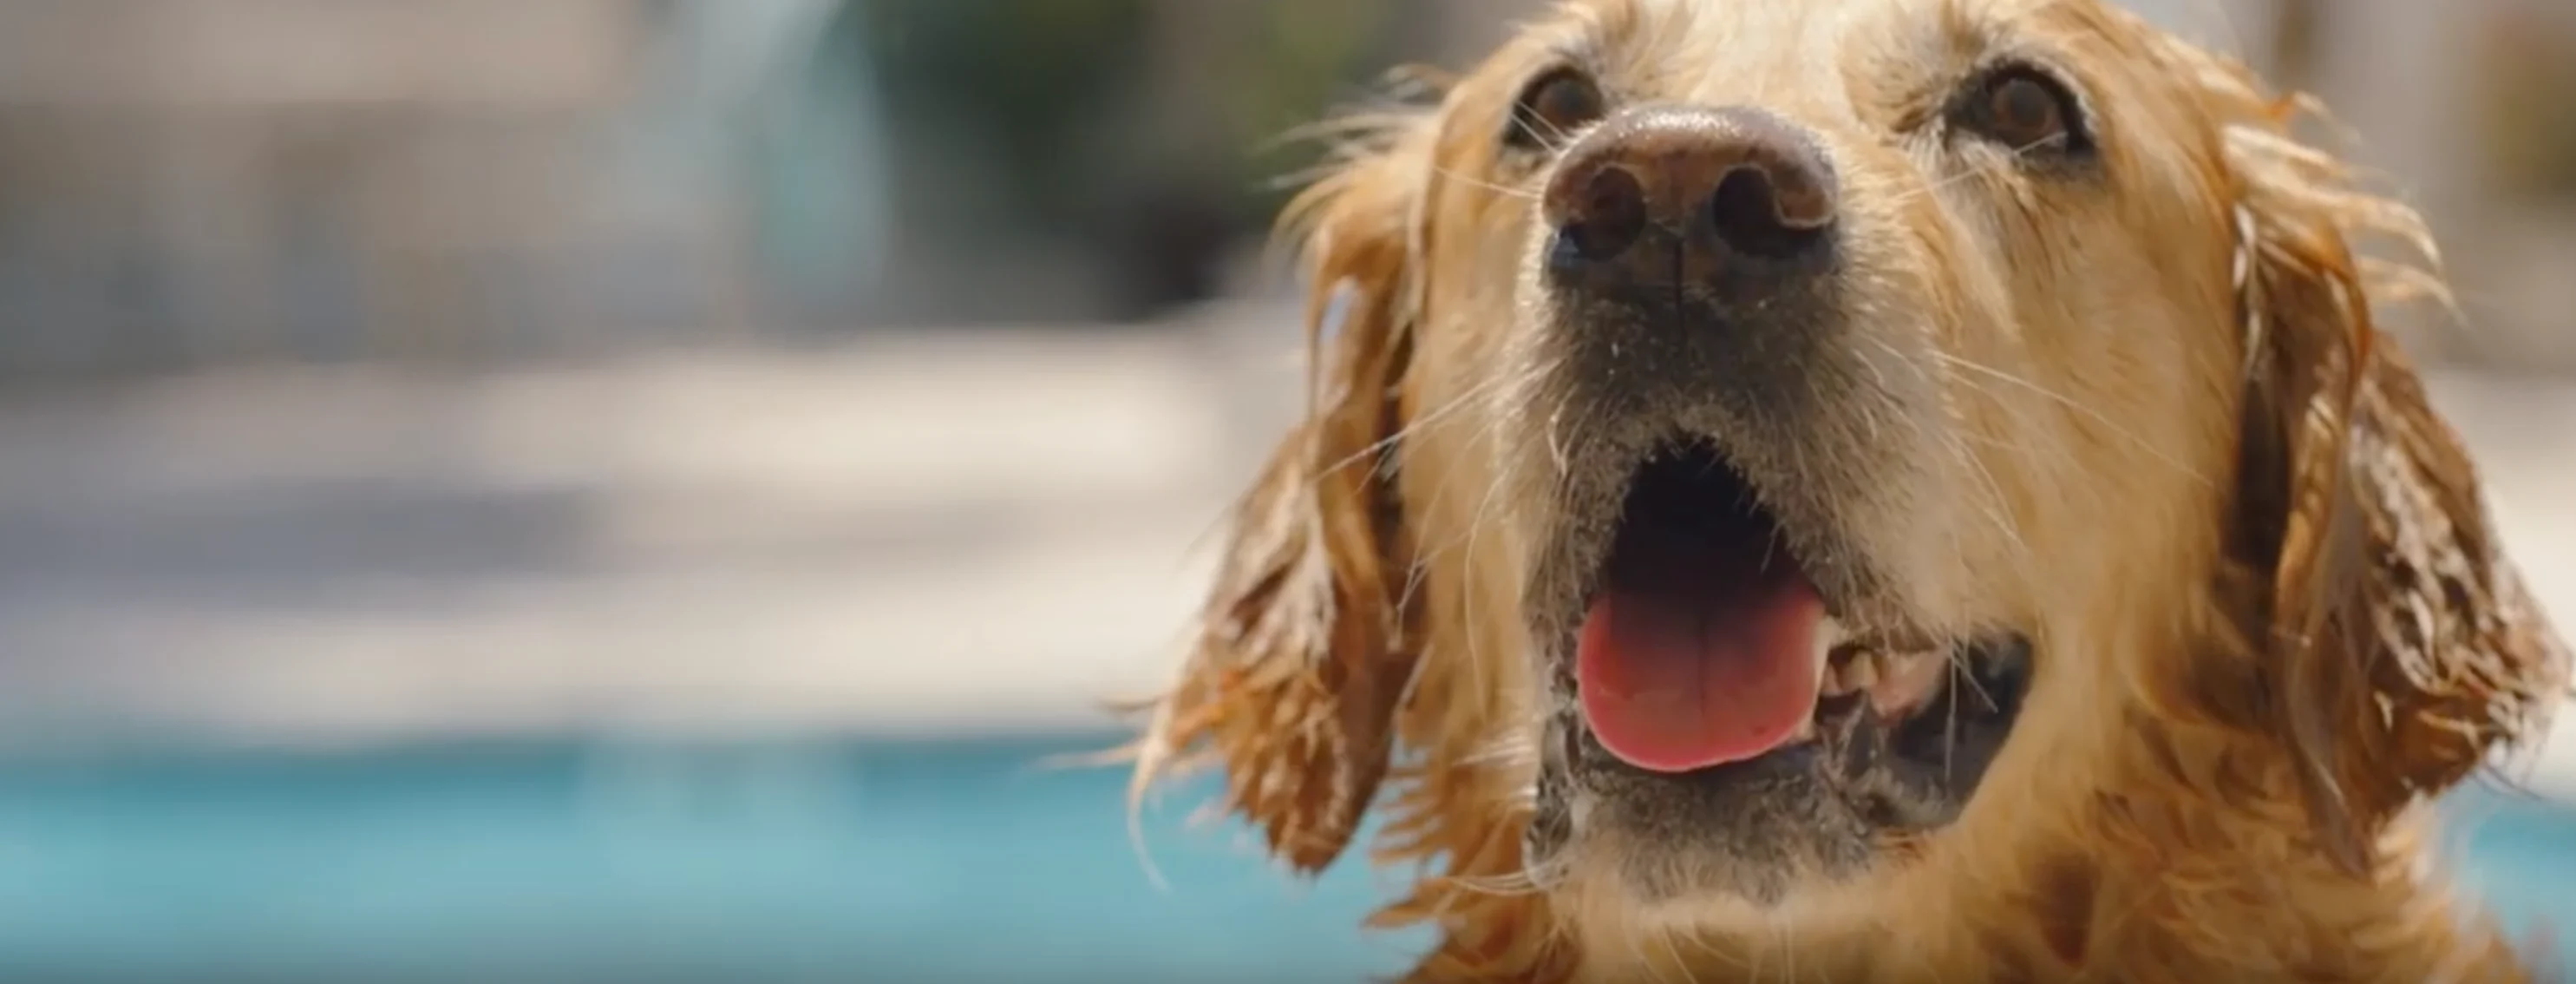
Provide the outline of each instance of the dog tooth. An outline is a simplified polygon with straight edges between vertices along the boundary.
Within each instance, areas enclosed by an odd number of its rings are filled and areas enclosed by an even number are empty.
[[[1875,685],[1882,676],[1881,660],[1885,657],[1874,651],[1864,651],[1851,657],[1840,670],[1840,686],[1844,692],[1849,692],[1865,690]]]
[[[1824,689],[1832,682],[1830,653],[1842,642],[1846,632],[1837,619],[1827,616],[1822,618],[1813,635],[1812,648],[1813,671],[1820,691]]]
[[[1933,693],[1938,688],[1942,674],[1948,669],[1948,658],[1945,652],[1935,650],[1907,653],[1882,667],[1882,684],[1871,696],[1882,712],[1894,712]]]
[[[1826,696],[1837,696],[1863,691],[1875,684],[1882,677],[1881,655],[1872,650],[1862,650],[1848,655],[1832,663],[1828,673],[1820,685],[1820,692]]]

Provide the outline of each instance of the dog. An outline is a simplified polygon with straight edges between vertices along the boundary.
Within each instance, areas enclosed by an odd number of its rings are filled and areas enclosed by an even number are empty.
[[[2424,803],[2539,729],[2567,682],[2569,656],[2501,553],[2470,462],[2372,307],[2445,296],[2424,223],[2293,133],[2308,104],[2269,92],[2250,71],[2101,0],[1570,0],[1419,101],[1351,117],[1331,167],[1282,215],[1312,285],[1312,402],[1242,501],[1188,661],[1139,740],[1140,784],[1196,762],[1223,768],[1225,804],[1260,828],[1277,858],[1310,873],[1338,858],[1372,814],[1382,821],[1373,861],[1422,873],[1374,922],[1438,931],[1410,981],[2531,981],[2540,960],[2444,881]]]

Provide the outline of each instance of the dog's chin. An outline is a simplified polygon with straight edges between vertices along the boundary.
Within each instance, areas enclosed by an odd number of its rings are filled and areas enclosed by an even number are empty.
[[[1682,440],[1659,446],[1630,469],[1614,522],[1581,524],[1602,542],[1564,546],[1558,555],[1589,558],[1587,586],[1559,610],[1550,678],[1562,692],[1546,725],[1548,736],[1528,854],[1534,870],[1556,870],[1587,881],[1587,893],[1614,886],[1635,911],[1777,910],[1863,884],[1915,854],[1964,810],[2014,725],[2031,677],[2030,645],[2017,631],[1929,634],[1898,616],[1902,600],[1870,589],[1868,569],[1826,523],[1790,530],[1765,502],[1773,501],[1708,444]],[[1605,670],[1575,668],[1580,646],[1598,645],[1604,594],[1678,591],[1704,638],[1733,631],[1714,621],[1773,617],[1726,592],[1771,591],[1782,577],[1801,577],[1814,591],[1799,615],[1815,685],[1761,686],[1785,697],[1739,711],[1742,726],[1720,721],[1706,725],[1722,755],[1658,757],[1633,724],[1609,719],[1623,704],[1582,691],[1611,677]],[[1741,670],[1705,666],[1698,671],[1714,715],[1728,700],[1723,675]],[[1728,728],[1763,730],[1762,737],[1726,745]],[[1708,644],[1709,659],[1726,659],[1723,641]]]

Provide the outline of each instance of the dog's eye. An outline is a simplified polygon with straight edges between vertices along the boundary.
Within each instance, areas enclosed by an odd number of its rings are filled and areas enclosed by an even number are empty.
[[[1985,74],[1966,91],[1956,118],[1960,127],[2018,154],[2043,153],[2073,154],[2089,150],[2089,137],[2085,130],[2081,107],[2067,87],[2055,78],[2028,66],[2010,66]]]
[[[1607,100],[1596,81],[1583,71],[1563,66],[1539,75],[1523,88],[1513,107],[1503,142],[1515,148],[1534,149],[1559,145],[1573,133],[1604,116]]]

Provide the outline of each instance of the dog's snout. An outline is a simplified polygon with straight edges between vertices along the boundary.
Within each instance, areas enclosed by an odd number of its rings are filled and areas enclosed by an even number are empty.
[[[1642,107],[1604,124],[1568,149],[1545,187],[1540,208],[1555,236],[1548,265],[1561,277],[1635,285],[1711,280],[1760,270],[1771,275],[1829,255],[1837,210],[1836,176],[1812,134],[1776,114],[1758,108]]]

